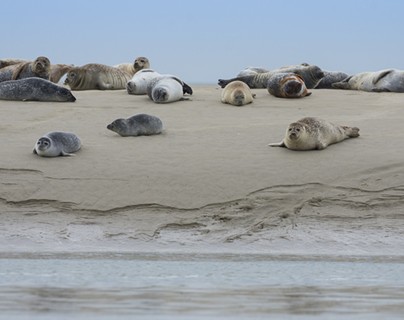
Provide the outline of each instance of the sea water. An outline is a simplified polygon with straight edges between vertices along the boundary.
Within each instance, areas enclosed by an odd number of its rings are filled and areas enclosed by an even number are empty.
[[[189,319],[395,319],[404,319],[404,258],[367,257],[330,259],[326,257],[277,257],[261,255],[223,255],[119,253],[43,254],[0,254],[0,319]]]

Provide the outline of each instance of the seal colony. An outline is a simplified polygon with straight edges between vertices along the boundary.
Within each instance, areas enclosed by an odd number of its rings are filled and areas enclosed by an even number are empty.
[[[33,153],[43,157],[71,156],[81,148],[81,141],[78,136],[73,133],[67,132],[61,132],[53,131],[55,132],[50,132],[38,139],[34,147]]]

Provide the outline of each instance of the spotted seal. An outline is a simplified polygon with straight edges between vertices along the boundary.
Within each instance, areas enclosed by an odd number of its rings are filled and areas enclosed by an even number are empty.
[[[184,98],[184,94],[188,94],[192,95],[193,91],[191,87],[177,77],[169,75],[162,75],[152,79],[149,83],[147,89],[147,93],[150,99],[157,103],[168,103],[177,101],[181,100],[185,100],[188,98]]]
[[[359,90],[371,92],[404,92],[404,71],[395,69],[388,69],[375,72],[364,72],[348,77],[341,82],[333,83],[331,87],[339,89]]]
[[[158,117],[146,114],[138,114],[126,119],[118,119],[114,120],[111,124],[107,125],[107,129],[115,132],[124,137],[131,136],[152,135],[161,134],[163,127],[162,121]]]
[[[324,72],[324,76],[320,81],[315,88],[316,89],[333,89],[332,84],[335,83],[342,81],[348,77],[349,75],[343,72],[335,71],[322,71]]]
[[[74,155],[71,153],[77,152],[81,147],[81,142],[78,136],[73,133],[67,132],[50,132],[38,139],[34,147],[33,153],[43,157],[69,156]]]
[[[298,75],[294,73],[284,73],[280,72],[273,75],[268,79],[267,89],[270,94],[282,98],[299,98],[311,95],[311,92],[308,92],[304,80]]]
[[[128,94],[139,95],[143,95],[147,94],[147,87],[151,80],[157,77],[161,76],[161,74],[151,69],[145,69],[138,71],[127,84],[127,90]]]
[[[7,67],[0,69],[0,82],[5,81],[12,80],[16,80],[31,77],[37,77],[49,80],[50,70],[51,65],[49,59],[41,56],[37,58],[32,62],[26,61],[28,62],[23,62],[7,66]]]
[[[134,63],[123,63],[113,66],[127,73],[131,76],[133,76],[139,71],[145,69],[150,69],[150,63],[147,57],[139,57],[135,59]]]
[[[236,106],[242,106],[253,102],[253,97],[256,96],[252,94],[251,90],[248,85],[241,81],[233,81],[226,85],[221,94],[221,102],[229,104]]]
[[[328,121],[313,117],[307,117],[290,124],[287,129],[285,136],[282,142],[269,144],[269,146],[276,147],[284,147],[293,150],[320,150],[324,149],[329,145],[342,141],[349,138],[354,138],[359,136],[359,129],[360,128],[336,125]]]
[[[267,88],[267,84],[270,77],[275,74],[280,72],[287,73],[293,73],[297,74],[302,77],[308,89],[314,88],[319,82],[324,75],[323,71],[317,66],[313,65],[309,65],[304,63],[299,65],[284,67],[267,72],[244,76],[234,78],[226,80],[222,79],[218,79],[218,84],[223,88],[229,83],[233,81],[238,80],[245,82],[250,88]]]
[[[41,101],[64,102],[74,102],[76,99],[71,92],[71,91],[50,81],[40,78],[32,77],[18,80],[12,80],[0,82],[0,100],[32,101]]]
[[[125,89],[128,81],[130,80],[131,76],[125,72],[116,68],[107,65],[92,63],[94,64],[89,64],[79,67],[73,67],[68,73],[64,84],[69,86],[72,90],[114,90]]]

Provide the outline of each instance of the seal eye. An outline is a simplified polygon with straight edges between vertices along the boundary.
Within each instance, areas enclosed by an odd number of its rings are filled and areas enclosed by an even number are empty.
[[[299,132],[300,132],[300,128],[296,128],[296,131]]]

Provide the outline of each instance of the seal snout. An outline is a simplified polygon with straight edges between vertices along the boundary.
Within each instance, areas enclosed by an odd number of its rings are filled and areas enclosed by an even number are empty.
[[[302,89],[302,83],[298,81],[292,80],[290,81],[289,81],[285,84],[285,88],[284,89],[286,94],[289,95],[295,95],[299,93]]]

